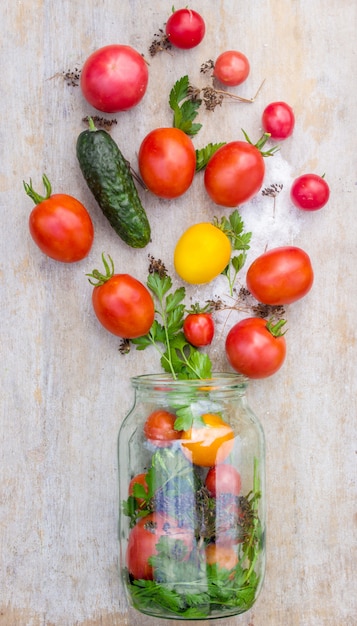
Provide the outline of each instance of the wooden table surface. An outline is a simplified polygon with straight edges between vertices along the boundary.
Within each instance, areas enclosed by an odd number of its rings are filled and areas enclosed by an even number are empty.
[[[119,425],[133,402],[130,376],[160,370],[154,352],[119,354],[119,340],[100,327],[91,308],[91,288],[85,275],[100,264],[103,250],[112,256],[118,269],[146,281],[149,254],[162,259],[172,272],[172,251],[179,234],[190,224],[228,213],[208,200],[199,175],[186,195],[170,203],[139,190],[152,225],[152,240],[145,250],[134,250],[122,243],[103,217],[84,182],[75,155],[76,137],[84,129],[83,116],[96,113],[84,100],[78,86],[67,85],[64,74],[79,69],[92,50],[110,43],[127,43],[145,55],[149,63],[150,83],[144,99],[135,109],[117,115],[111,134],[135,168],[139,143],[153,127],[172,125],[167,95],[175,80],[188,73],[193,83],[202,84],[201,64],[227,49],[241,49],[250,59],[251,73],[245,84],[232,91],[251,98],[264,78],[265,84],[253,104],[226,102],[213,112],[200,110],[201,131],[194,141],[196,148],[210,142],[242,139],[241,127],[257,140],[261,132],[261,112],[270,101],[284,100],[293,106],[296,117],[295,134],[281,145],[281,151],[268,162],[265,184],[284,184],[272,219],[272,199],[261,196],[241,208],[242,217],[253,231],[252,259],[267,246],[297,244],[309,252],[315,271],[314,287],[306,298],[286,309],[288,353],[284,366],[274,377],[249,384],[249,402],[262,421],[267,441],[267,567],[265,585],[256,605],[247,614],[218,622],[225,626],[350,626],[357,624],[356,563],[356,327],[357,310],[356,141],[356,59],[357,5],[355,0],[261,0],[253,2],[195,0],[189,5],[203,14],[208,28],[203,43],[193,50],[164,52],[151,58],[147,49],[171,12],[171,1],[92,0],[82,3],[70,0],[22,0],[1,4],[1,221],[1,367],[0,626],[136,626],[158,622],[127,608],[118,577],[117,515],[118,510],[116,440]],[[88,207],[95,226],[95,242],[88,258],[70,267],[48,259],[38,250],[28,234],[28,216],[33,205],[22,187],[30,178],[41,193],[43,172],[50,178],[54,191],[72,194]],[[316,213],[299,212],[290,205],[288,189],[294,177],[310,171],[325,175],[332,189],[329,205]],[[218,369],[229,369],[218,340],[211,352]],[[222,283],[201,290],[214,298]],[[201,297],[201,291],[187,289],[190,299]],[[226,316],[225,329],[232,323],[235,316]]]

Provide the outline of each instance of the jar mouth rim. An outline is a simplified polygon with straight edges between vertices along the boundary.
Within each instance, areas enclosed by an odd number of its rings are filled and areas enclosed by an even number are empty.
[[[175,389],[186,388],[189,386],[198,390],[207,391],[237,388],[243,390],[248,386],[249,379],[241,374],[233,372],[213,372],[211,378],[193,379],[176,379],[168,373],[144,374],[132,377],[131,382],[134,387],[147,387],[154,388],[159,386],[158,391],[164,391],[165,389],[174,387]]]

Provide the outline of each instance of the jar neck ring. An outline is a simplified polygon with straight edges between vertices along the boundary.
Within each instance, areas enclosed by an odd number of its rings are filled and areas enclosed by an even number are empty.
[[[248,384],[248,379],[239,374],[229,372],[227,373],[213,373],[211,378],[203,379],[175,379],[169,374],[164,373],[156,374],[145,374],[137,376],[131,378],[131,383],[134,388],[139,391],[145,391],[165,393],[167,391],[184,392],[189,389],[198,392],[213,392],[218,391],[221,393],[225,391],[230,392],[234,391],[241,395],[245,394]]]

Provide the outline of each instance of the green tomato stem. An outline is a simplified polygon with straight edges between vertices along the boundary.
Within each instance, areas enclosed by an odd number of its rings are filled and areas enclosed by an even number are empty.
[[[105,274],[101,273],[99,270],[95,269],[90,274],[86,274],[90,283],[94,286],[101,286],[111,278],[114,274],[114,263],[110,255],[108,255],[109,263],[106,259],[104,253],[102,253],[102,259],[105,271]]]
[[[37,205],[46,200],[51,196],[52,189],[51,188],[51,184],[46,174],[43,174],[42,180],[45,188],[46,195],[42,196],[35,191],[32,186],[32,182],[31,178],[29,184],[23,181],[24,188],[26,193],[34,202]]]
[[[286,320],[282,319],[280,320],[274,324],[272,319],[267,322],[266,329],[276,338],[283,336],[287,331],[281,332],[282,327],[287,323]]]
[[[264,132],[263,134],[257,142],[257,143],[253,144],[246,132],[242,129],[241,129],[247,142],[251,145],[257,148],[263,157],[267,157],[272,156],[278,151],[280,150],[280,146],[278,145],[273,147],[266,151],[262,150],[268,140],[271,136],[271,134],[269,133]]]

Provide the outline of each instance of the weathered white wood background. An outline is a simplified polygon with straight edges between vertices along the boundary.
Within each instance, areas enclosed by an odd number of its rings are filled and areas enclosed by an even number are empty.
[[[119,425],[132,402],[130,375],[159,370],[153,352],[120,356],[117,340],[98,326],[91,308],[91,288],[84,274],[99,265],[102,250],[111,254],[119,271],[129,271],[145,281],[148,253],[163,259],[171,271],[173,244],[184,227],[223,212],[210,204],[198,179],[187,195],[172,204],[143,195],[153,229],[152,242],[145,251],[134,251],[125,246],[106,223],[82,180],[74,153],[84,114],[96,113],[83,100],[78,87],[68,87],[62,73],[80,66],[93,50],[110,42],[131,44],[150,60],[150,84],[144,100],[136,109],[119,115],[112,134],[134,167],[140,140],[155,126],[172,124],[166,98],[173,82],[186,73],[199,84],[201,63],[230,47],[243,50],[253,66],[248,81],[236,91],[250,98],[264,77],[267,83],[253,105],[226,103],[212,114],[201,112],[203,128],[194,145],[242,137],[241,126],[254,138],[259,137],[261,110],[270,101],[284,99],[294,107],[296,119],[295,135],[284,143],[273,167],[270,182],[284,182],[286,193],[291,178],[308,171],[325,174],[332,191],[328,207],[317,213],[295,215],[284,190],[278,200],[280,220],[274,242],[301,245],[310,255],[315,268],[315,285],[306,299],[288,309],[288,360],[275,377],[250,384],[250,404],[262,420],[267,440],[268,536],[266,584],[253,610],[240,617],[220,621],[225,626],[351,626],[357,624],[356,566],[356,319],[357,315],[356,136],[356,59],[357,5],[355,0],[248,0],[193,1],[189,5],[203,13],[207,26],[206,38],[197,49],[149,58],[148,46],[170,13],[172,1],[113,0],[22,0],[1,3],[1,179],[1,345],[0,626],[134,626],[158,623],[127,608],[117,576],[117,475],[116,438]],[[54,191],[70,193],[86,204],[93,217],[97,236],[89,258],[73,266],[64,266],[44,257],[29,237],[27,221],[32,205],[23,190],[22,181],[31,179],[40,192],[43,171],[51,178]],[[241,211],[247,218],[260,208],[253,203]],[[213,355],[219,368],[227,366],[218,349]],[[263,227],[256,227],[260,246]]]

